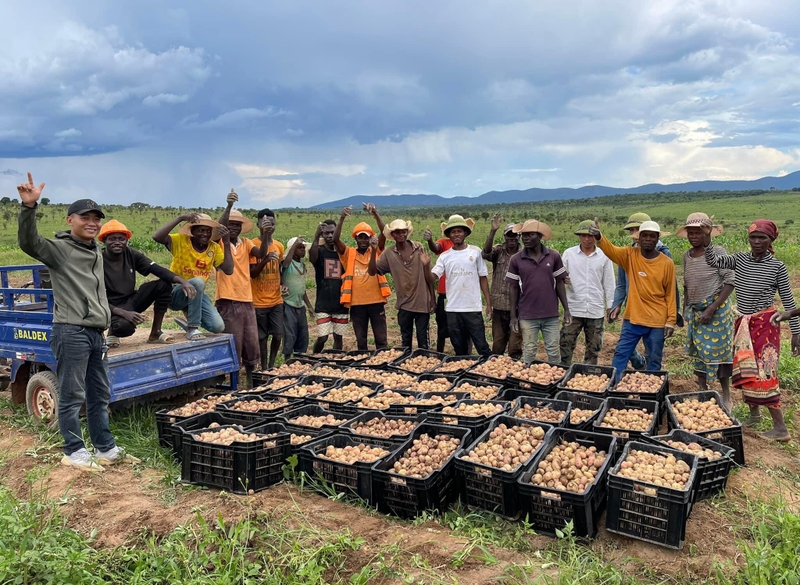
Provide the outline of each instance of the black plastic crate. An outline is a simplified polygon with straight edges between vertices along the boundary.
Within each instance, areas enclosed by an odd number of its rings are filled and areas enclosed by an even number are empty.
[[[662,404],[669,391],[669,372],[665,370],[651,371],[625,370],[620,381],[628,374],[638,373],[648,375],[653,375],[662,377],[662,383],[657,392],[653,393],[619,391],[616,387],[618,383],[611,388],[608,394],[609,397],[616,397],[631,398],[645,400],[655,400]]]
[[[173,432],[172,428],[173,424],[179,422],[196,415],[183,416],[168,413],[173,410],[180,407],[175,405],[174,407],[165,408],[160,410],[155,413],[155,419],[159,440],[159,444],[163,447],[173,449]],[[201,397],[186,403],[187,404],[206,398],[230,395],[232,399],[235,393],[231,391],[225,392],[214,392],[208,393]]]
[[[521,397],[529,397],[543,399],[550,398],[549,394],[535,391],[530,389],[515,387],[508,387],[510,388],[505,388],[499,392],[496,399],[512,402]]]
[[[277,397],[298,400],[303,404],[308,405],[313,404],[314,397],[335,386],[340,380],[331,377],[309,376],[303,376],[301,380],[296,383],[278,390],[267,392],[264,396],[273,398]],[[294,396],[302,386],[308,386],[320,383],[324,388],[316,394],[307,394],[304,396]]]
[[[571,429],[589,431],[593,430],[593,424],[600,414],[605,404],[605,399],[585,394],[568,391],[560,391],[555,395],[555,399],[568,401],[572,406],[572,410],[578,409],[585,410],[592,410],[593,414],[587,419],[579,423],[573,424],[569,421],[566,426]]]
[[[734,449],[734,462],[738,465],[746,465],[744,449],[743,432],[741,424],[723,403],[720,394],[715,391],[705,391],[701,392],[667,396],[667,421],[669,430],[676,429],[684,430],[678,422],[672,404],[695,398],[701,401],[706,401],[712,398],[716,399],[717,403],[729,417],[734,424],[730,427],[705,431],[689,431],[695,434],[730,447]]]
[[[348,385],[353,383],[359,386],[371,388],[369,396],[373,395],[377,392],[383,390],[383,386],[379,383],[350,379],[343,379],[338,381],[336,385],[313,397],[306,399],[307,403],[315,405],[321,406],[333,412],[350,413],[352,412],[353,401],[335,401],[328,398],[331,391]]]
[[[329,349],[325,349],[318,353],[298,353],[294,356],[301,358],[321,362],[329,362],[339,356],[343,356],[347,353],[343,350]]]
[[[686,523],[693,503],[698,461],[696,456],[686,453],[650,443],[634,441],[626,445],[622,456],[610,471],[608,477],[608,499],[606,515],[606,529],[611,532],[624,535],[658,545],[680,550],[684,546]],[[666,455],[671,454],[677,459],[686,462],[691,469],[689,480],[684,491],[633,480],[616,475],[631,450],[637,450]]]
[[[258,385],[250,389],[237,392],[237,395],[262,395],[273,394],[296,384],[301,383],[305,379],[305,375],[299,376],[269,376],[269,379]]]
[[[520,372],[514,372],[509,375],[509,380],[518,385],[519,387],[551,395],[555,393],[558,385],[564,380],[568,373],[568,367],[561,364],[537,360],[533,360],[530,365],[543,364],[562,369],[565,373],[559,379],[547,384],[543,384],[535,382],[519,377]]]
[[[333,487],[336,492],[357,496],[367,501],[370,505],[374,505],[372,471],[373,466],[390,455],[398,446],[394,444],[389,448],[374,442],[356,440],[352,436],[335,434],[308,443],[299,450],[299,458],[304,460],[303,467],[309,469],[308,474],[313,478],[320,478]],[[321,455],[330,445],[339,448],[343,447],[365,444],[374,447],[378,447],[387,451],[385,456],[371,463],[361,462],[350,464],[329,459]]]
[[[382,437],[356,432],[353,427],[358,423],[363,423],[378,418],[385,418],[389,420],[410,421],[414,422],[418,425],[425,420],[424,415],[388,415],[381,411],[372,410],[363,412],[351,420],[345,425],[341,427],[339,432],[348,434],[358,441],[367,440],[386,447],[392,446],[395,448],[407,440],[413,432],[413,430],[407,433],[393,435],[390,437]]]
[[[301,406],[303,403],[302,399],[297,399],[259,395],[244,395],[236,397],[232,400],[217,405],[217,411],[223,413],[228,417],[242,423],[268,422],[273,421],[279,416],[285,412]],[[236,404],[240,402],[249,402],[251,401],[260,402],[264,404],[264,409],[256,412],[242,411],[235,409]],[[275,406],[280,400],[286,400],[285,404]]]
[[[362,363],[368,359],[373,355],[373,352],[367,350],[363,351],[355,350],[347,351],[342,355],[341,354],[334,356],[331,360],[332,364],[337,364],[343,366],[355,366]]]
[[[593,431],[599,433],[610,434],[618,438],[618,449],[624,447],[629,441],[640,440],[643,435],[648,434],[652,435],[658,427],[660,420],[658,402],[623,398],[607,398],[602,410],[593,423]],[[653,419],[648,429],[641,431],[608,427],[601,427],[600,425],[610,408],[623,409],[644,409],[649,413],[653,413]]]
[[[698,466],[696,482],[695,501],[706,499],[723,492],[727,484],[730,470],[734,462],[735,450],[730,447],[698,435],[679,429],[674,429],[666,435],[643,437],[648,442],[653,442],[668,448],[674,448],[669,446],[667,442],[671,440],[686,443],[696,443],[701,446],[721,453],[722,457],[715,460],[710,460],[706,457],[698,455]]]
[[[307,372],[307,376],[313,376],[333,379],[338,380],[344,377],[348,368],[351,367],[349,365],[330,362],[325,362],[319,361],[311,371]]]
[[[281,365],[262,372],[276,376],[294,375],[299,376],[307,374],[318,362],[315,360],[300,358],[291,358]],[[282,365],[291,365],[297,363],[307,366],[304,371],[297,373],[289,373],[281,370]]]
[[[513,375],[513,371],[509,371],[505,376],[501,377],[494,376],[476,371],[486,364],[499,359],[509,360],[506,356],[492,356],[487,359],[479,362],[464,372],[464,376],[473,380],[498,384],[504,387],[518,387],[519,384],[508,378]],[[520,369],[524,368],[525,364],[519,360],[511,360],[512,363],[519,364]]]
[[[448,385],[446,386],[442,385],[441,389],[429,390],[424,390],[417,387],[416,383],[406,388],[410,391],[421,393],[426,392],[446,392],[452,390],[454,385],[459,381],[459,376],[455,374],[448,374],[431,372],[418,375],[416,378],[417,383],[426,381],[447,379]]]
[[[433,367],[419,370],[415,369],[408,369],[405,365],[409,360],[419,356],[424,356],[439,359],[439,363],[440,365],[447,356],[446,354],[426,349],[416,349],[408,354],[397,359],[391,362],[390,365],[394,367],[412,374],[417,375],[425,373],[433,369]]]
[[[467,505],[496,513],[507,518],[517,519],[521,512],[517,479],[522,473],[525,467],[547,441],[548,435],[553,429],[552,425],[503,415],[495,418],[484,432],[468,446],[458,452],[455,459],[457,474],[463,481],[462,494]],[[488,440],[491,432],[502,424],[512,427],[541,427],[545,433],[542,444],[528,458],[512,471],[507,471],[487,465],[463,459],[467,455],[480,444]]]
[[[546,398],[539,398],[523,396],[515,400],[508,413],[509,416],[526,420],[545,423],[555,427],[564,427],[568,422],[572,406],[568,401]],[[556,422],[531,419],[520,416],[518,413],[526,404],[534,408],[546,407],[552,410],[562,412],[561,419]]]
[[[496,417],[507,413],[511,404],[505,401],[489,400],[479,400],[465,399],[457,402],[453,407],[457,407],[462,404],[472,404],[487,403],[501,406],[502,410],[491,416],[467,416],[455,414],[445,414],[442,410],[429,411],[427,414],[427,421],[433,424],[441,425],[445,426],[452,425],[466,428],[471,430],[473,436],[483,433],[486,429]]]
[[[363,406],[361,403],[352,403],[345,407],[347,412],[353,416],[355,416],[366,411],[378,411],[390,414],[404,414],[403,409],[406,405],[402,403],[394,404],[390,404],[387,408],[381,409]],[[409,398],[417,397],[417,393],[401,389],[391,389],[383,387],[381,391],[374,394],[371,398],[377,397],[386,392],[393,392]]]
[[[312,430],[319,428],[323,428],[331,430],[337,430],[340,425],[330,424],[325,424],[321,427],[313,427],[300,424],[292,420],[302,416],[323,416],[334,415],[335,419],[343,419],[342,426],[351,418],[344,414],[331,411],[318,405],[305,405],[290,411],[285,412],[277,418],[277,421],[293,428]]]
[[[254,385],[258,386],[266,384],[274,378],[275,376],[264,371],[258,371],[252,372],[253,381]]]
[[[413,518],[425,511],[444,511],[450,503],[458,497],[458,488],[456,484],[455,456],[459,449],[457,448],[441,467],[424,478],[417,478],[400,475],[393,471],[394,465],[421,435],[426,434],[430,436],[444,435],[460,439],[460,448],[467,444],[473,435],[467,428],[437,425],[424,422],[416,428],[409,439],[404,443],[389,457],[373,466],[373,496],[380,511],[404,518]]]
[[[183,455],[183,435],[188,431],[199,429],[208,429],[210,425],[215,423],[221,426],[232,425],[240,425],[246,428],[253,423],[246,423],[230,417],[218,411],[207,412],[185,418],[171,425],[172,433],[172,450],[175,457],[180,461]]]
[[[468,392],[468,390],[462,390],[461,387],[468,385],[476,387],[482,387],[495,388],[497,391],[495,395],[486,399],[496,400],[501,392],[506,388],[503,384],[486,380],[479,380],[474,378],[464,377],[456,382],[453,388],[453,391],[464,392]]]
[[[239,494],[247,494],[250,490],[260,491],[283,480],[282,468],[288,455],[289,435],[281,424],[269,423],[246,431],[270,436],[266,436],[252,442],[236,442],[228,446],[201,442],[193,438],[207,429],[190,430],[185,433],[183,439],[182,480],[192,484],[218,488]],[[223,426],[212,430],[221,430],[231,426]]]
[[[403,353],[397,357],[390,359],[385,362],[376,364],[368,364],[371,358],[361,363],[359,367],[363,367],[373,369],[381,369],[390,365],[391,362],[401,359],[411,353],[410,347],[397,347],[393,348],[389,348],[372,351],[372,358],[375,358],[388,351],[400,351]]]
[[[605,398],[615,381],[616,369],[610,366],[602,366],[578,363],[571,365],[565,377],[561,383],[557,385],[557,391],[567,391],[587,394],[593,396]],[[577,389],[566,387],[569,382],[576,374],[593,375],[601,375],[605,374],[609,379],[607,384],[602,392],[597,392],[581,389]]]
[[[449,391],[451,392],[424,392],[417,395],[414,403],[403,405],[397,405],[390,409],[390,413],[400,415],[421,415],[433,411],[440,410],[445,406],[454,404],[461,400],[469,398],[469,394],[461,392]],[[448,400],[448,404],[419,404],[419,401],[428,399],[439,396]],[[449,397],[454,397],[451,403]]]
[[[431,373],[447,374],[451,374],[459,376],[464,374],[469,368],[473,367],[487,359],[486,356],[476,355],[447,356],[440,365],[433,369]],[[445,368],[451,363],[465,361],[471,362],[469,364],[454,370],[444,370],[441,368]]]
[[[303,447],[309,443],[322,438],[334,435],[337,432],[326,428],[314,429],[285,424],[283,424],[290,436],[290,442],[287,456],[297,455],[297,464],[296,471],[301,472],[310,473],[310,468],[308,465],[308,460],[300,458],[300,453]],[[294,444],[291,443],[291,435],[300,436],[306,436],[311,437],[302,443]]]
[[[617,453],[617,440],[614,436],[571,429],[560,428],[553,431],[539,450],[533,461],[527,465],[519,477],[518,485],[521,507],[528,520],[537,532],[553,535],[558,531],[563,531],[567,523],[572,522],[575,536],[593,539],[597,536],[599,519],[605,509],[607,497],[607,480],[608,472]],[[531,480],[541,462],[561,441],[576,442],[585,447],[595,446],[598,451],[605,451],[607,456],[594,481],[585,492],[578,493],[531,484]]]
[[[367,372],[373,374],[377,373],[381,375],[380,381],[384,384],[384,389],[399,390],[403,390],[409,386],[416,379],[416,375],[399,369],[388,366],[378,368],[367,368],[359,367],[349,368],[345,374],[348,379],[359,379],[359,374]],[[401,386],[393,387],[388,387],[386,378],[382,374],[385,373],[399,374],[408,377],[409,381]]]

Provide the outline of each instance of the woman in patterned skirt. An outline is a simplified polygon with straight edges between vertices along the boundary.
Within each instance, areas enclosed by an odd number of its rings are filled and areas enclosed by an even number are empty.
[[[767,407],[773,420],[773,429],[763,434],[765,438],[781,441],[789,441],[790,437],[781,408],[781,399],[778,375],[778,367],[780,352],[780,327],[772,317],[776,314],[774,298],[777,291],[785,310],[792,312],[796,307],[786,265],[774,257],[772,243],[778,238],[778,227],[771,220],[761,219],[752,223],[747,231],[751,252],[728,255],[718,255],[712,246],[706,247],[705,257],[710,266],[735,270],[735,286],[737,301],[738,318],[735,325],[733,367],[733,385],[742,390],[745,403],[750,407],[750,416],[744,425],[752,425],[760,420],[760,406]],[[791,346],[793,355],[800,355],[800,320],[793,316],[789,321],[792,334]]]

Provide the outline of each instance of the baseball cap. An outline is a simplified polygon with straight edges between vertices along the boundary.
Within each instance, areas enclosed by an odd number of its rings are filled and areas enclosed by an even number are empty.
[[[516,224],[512,222],[506,225],[503,232],[505,234],[504,235],[510,232],[513,232],[514,227]]]
[[[80,215],[92,211],[99,213],[101,218],[106,218],[100,206],[91,199],[80,199],[71,204],[68,209],[67,216],[75,214]]]

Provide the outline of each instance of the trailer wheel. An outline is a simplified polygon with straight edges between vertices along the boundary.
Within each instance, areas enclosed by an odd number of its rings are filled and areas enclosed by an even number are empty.
[[[31,376],[28,382],[26,390],[26,402],[28,413],[37,420],[43,422],[53,422],[57,419],[58,411],[58,380],[56,374],[50,371],[44,371]]]

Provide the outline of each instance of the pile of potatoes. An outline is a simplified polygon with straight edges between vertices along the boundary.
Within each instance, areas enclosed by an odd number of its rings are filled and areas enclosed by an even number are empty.
[[[573,407],[570,413],[570,424],[575,425],[579,424],[588,420],[597,410],[582,409]]]
[[[315,367],[310,373],[311,375],[318,376],[323,376],[335,378],[341,378],[345,376],[344,372],[341,368],[325,364],[320,364]]]
[[[331,402],[342,403],[360,400],[373,392],[373,388],[366,386],[360,386],[354,383],[349,383],[348,385],[332,389],[325,395],[324,399]]]
[[[275,379],[268,383],[252,390],[248,392],[276,391],[282,389],[295,384],[301,379],[293,376],[292,378],[279,379]]]
[[[422,373],[431,369],[442,363],[441,359],[436,357],[421,355],[419,355],[405,360],[399,367],[406,370],[416,373]]]
[[[505,407],[501,404],[496,404],[486,402],[482,403],[471,403],[473,404],[462,403],[455,406],[446,406],[440,411],[444,414],[473,417],[477,417],[481,416],[490,417],[502,412]]]
[[[616,386],[615,391],[618,392],[644,393],[655,394],[659,391],[664,381],[664,377],[659,375],[643,373],[643,372],[626,373]]]
[[[506,356],[494,356],[485,362],[479,365],[471,371],[477,374],[483,375],[498,379],[506,379],[509,374],[514,374],[522,370],[526,366],[521,362]]]
[[[347,372],[347,377],[360,380],[382,383],[386,389],[398,389],[407,387],[411,385],[416,381],[414,377],[404,373],[390,372],[375,370],[358,370],[354,369]]]
[[[733,426],[733,421],[718,404],[715,398],[712,398],[708,401],[702,402],[694,398],[687,400],[673,403],[671,408],[675,411],[677,420],[681,428],[688,431],[700,432],[725,428]]]
[[[229,446],[235,442],[253,442],[264,437],[253,433],[245,433],[233,428],[228,428],[215,431],[207,431],[193,435],[194,439],[201,442]],[[216,428],[212,426],[211,428]]]
[[[224,394],[217,396],[210,396],[203,398],[170,411],[166,414],[177,416],[188,417],[213,411],[216,409],[217,404],[228,401],[235,397],[231,394]]]
[[[679,490],[685,490],[689,480],[691,468],[686,462],[678,460],[671,454],[661,454],[635,450],[631,450],[619,465],[620,469],[615,475],[635,480]],[[649,495],[655,495],[657,490],[644,490]]]
[[[347,421],[343,419],[336,418],[336,415],[332,414],[327,415],[302,415],[289,420],[290,423],[295,425],[314,428],[320,428],[324,425],[339,425]]]
[[[287,407],[289,403],[287,399],[278,399],[280,400],[268,401],[251,400],[247,401],[240,401],[232,405],[231,410],[254,413],[261,411],[269,411]]]
[[[390,350],[382,351],[366,360],[365,365],[369,365],[373,366],[384,365],[401,357],[405,353],[401,350],[391,349]]]
[[[451,405],[458,401],[459,398],[455,395],[449,394],[443,395],[435,395],[423,398],[412,400],[411,404],[424,406],[441,405]]]
[[[453,391],[466,392],[470,394],[471,399],[478,400],[488,400],[494,398],[499,393],[499,388],[491,386],[480,385],[479,383],[475,383],[475,384],[467,382],[460,385]]]
[[[687,444],[679,441],[667,440],[666,442],[671,448],[695,455],[701,458],[705,458],[710,461],[716,460],[722,458],[723,454],[708,448],[703,447],[697,443],[693,442]]]
[[[548,385],[559,381],[565,376],[566,372],[564,368],[543,363],[538,364],[532,364],[526,368],[514,373],[514,378],[524,380],[542,385]]]
[[[388,409],[392,404],[408,404],[413,400],[413,396],[406,396],[390,390],[386,390],[371,397],[363,397],[356,407],[363,409],[382,410]]]
[[[567,411],[561,411],[545,406],[535,407],[529,404],[522,404],[512,415],[514,417],[556,424],[561,422]]]
[[[444,378],[437,378],[433,380],[429,380],[417,381],[407,388],[408,390],[416,392],[440,392],[447,391],[452,386],[452,382]]]
[[[352,465],[357,462],[372,463],[391,454],[388,450],[363,444],[343,447],[342,448],[331,445],[327,446],[325,452],[317,454],[321,457]]]
[[[607,457],[606,451],[598,451],[595,446],[586,447],[576,442],[570,442],[562,441],[559,445],[555,446],[539,464],[531,478],[530,483],[538,486],[576,493],[584,493],[593,483]]]
[[[303,384],[292,387],[280,393],[283,396],[288,396],[301,398],[312,395],[316,395],[327,389],[322,383],[313,383],[311,384]]]
[[[358,353],[360,354],[355,354],[344,356],[339,356],[333,357],[334,361],[347,361],[345,362],[357,361],[366,359],[370,357],[370,353]]]
[[[411,446],[393,466],[392,471],[399,475],[417,478],[424,478],[442,467],[447,460],[460,446],[460,439],[446,435],[437,435],[433,437],[423,433],[419,438],[414,440]]]
[[[475,360],[463,359],[461,360],[454,360],[447,362],[442,363],[442,364],[435,368],[435,372],[447,373],[456,372],[462,369],[465,369],[475,364]]]
[[[502,423],[490,432],[489,439],[474,446],[462,459],[500,469],[504,471],[512,471],[529,460],[541,445],[546,433],[542,427],[534,426],[509,426]]]
[[[419,424],[415,421],[390,419],[383,417],[378,417],[365,421],[359,421],[349,426],[354,433],[385,438],[389,438],[395,435],[407,435]]]
[[[650,427],[654,418],[654,413],[649,412],[645,409],[625,409],[609,408],[600,422],[599,426],[607,428],[611,428],[635,431],[647,431]]]
[[[303,435],[292,433],[290,437],[290,441],[292,445],[299,445],[310,441],[313,437],[309,435]]]
[[[566,387],[570,389],[591,392],[603,393],[609,385],[609,377],[605,374],[598,375],[577,373],[567,382]]]
[[[274,368],[268,373],[279,376],[298,376],[309,372],[315,365],[301,362],[295,362],[291,364],[282,364],[279,368]]]

